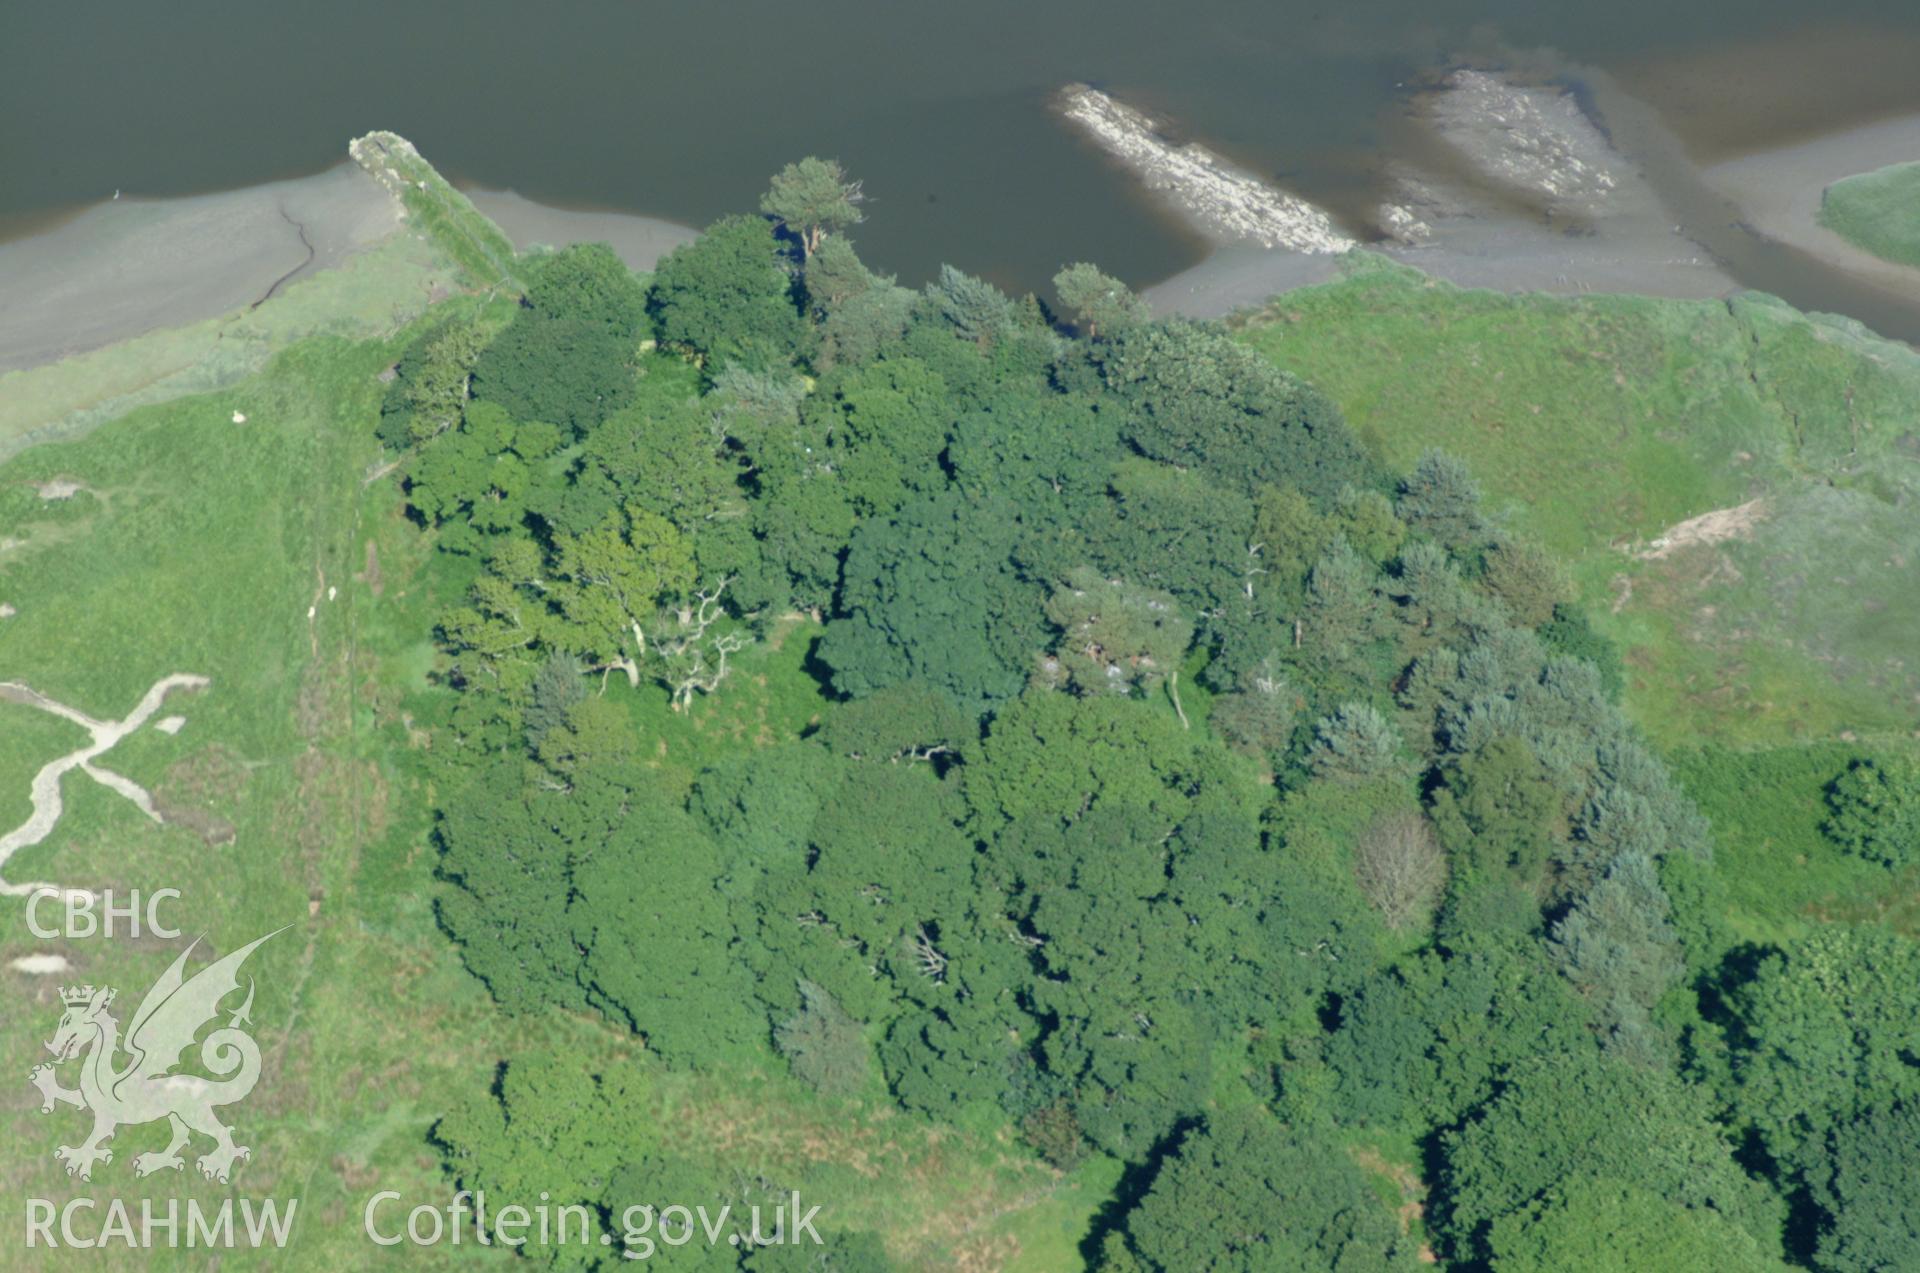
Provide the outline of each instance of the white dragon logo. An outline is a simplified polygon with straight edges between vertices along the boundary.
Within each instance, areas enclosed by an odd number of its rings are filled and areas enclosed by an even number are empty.
[[[212,1112],[246,1098],[258,1081],[261,1063],[258,1045],[239,1026],[248,1022],[255,989],[249,977],[245,1002],[200,1043],[200,1063],[219,1080],[171,1072],[201,1027],[219,1015],[221,1001],[239,989],[238,971],[249,955],[283,928],[236,950],[187,979],[183,972],[198,939],[183,952],[147,993],[130,1022],[124,1044],[110,1009],[116,993],[112,988],[87,986],[62,989],[65,1010],[54,1037],[45,1045],[55,1059],[32,1069],[28,1079],[42,1093],[44,1114],[63,1103],[93,1112],[92,1133],[81,1146],[60,1146],[55,1152],[69,1175],[88,1180],[96,1163],[113,1161],[113,1152],[103,1146],[118,1127],[168,1119],[172,1138],[164,1152],[137,1154],[133,1164],[138,1177],[184,1166],[181,1154],[195,1131],[214,1139],[215,1149],[198,1157],[199,1171],[208,1178],[225,1184],[236,1161],[251,1158],[251,1150],[235,1144],[230,1130]],[[55,1068],[83,1055],[77,1090],[61,1087]],[[115,1064],[121,1051],[129,1058],[123,1066]]]

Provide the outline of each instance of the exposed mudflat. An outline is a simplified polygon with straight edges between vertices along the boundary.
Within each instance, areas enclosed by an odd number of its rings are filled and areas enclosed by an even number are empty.
[[[1818,221],[1825,188],[1845,178],[1895,164],[1920,160],[1920,115],[1905,115],[1786,146],[1761,151],[1711,166],[1702,174],[1709,185],[1739,207],[1748,226],[1758,235],[1809,253],[1825,263],[1867,280],[1920,293],[1920,269],[1884,260],[1852,244]]]
[[[34,237],[0,244],[0,293],[10,302],[0,309],[0,372],[37,365],[118,342],[156,328],[179,326],[247,308],[302,277],[387,237],[400,225],[400,204],[354,164],[344,164],[317,176],[212,195],[173,200],[109,199]]]
[[[108,199],[35,236],[0,244],[0,292],[10,303],[0,309],[0,373],[42,365],[165,328],[176,328],[250,309],[298,281],[388,239],[403,223],[400,201],[350,161],[317,176],[210,195],[171,200]],[[510,192],[475,190],[468,196],[522,248],[605,240],[635,269],[650,270],[659,256],[696,236],[690,228],[652,217],[550,208]]]

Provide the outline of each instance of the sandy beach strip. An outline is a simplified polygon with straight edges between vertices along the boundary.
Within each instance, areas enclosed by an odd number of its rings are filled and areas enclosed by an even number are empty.
[[[586,242],[607,242],[630,268],[641,273],[651,271],[660,256],[697,237],[699,231],[668,220],[641,215],[609,211],[572,210],[535,202],[513,191],[463,187],[463,192],[481,213],[498,225],[522,252],[534,247],[559,247]]]

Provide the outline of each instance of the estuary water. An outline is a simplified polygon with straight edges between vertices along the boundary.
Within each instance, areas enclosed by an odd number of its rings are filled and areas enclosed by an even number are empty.
[[[1920,105],[1920,7],[1911,0],[1618,0],[1605,6],[1550,0],[976,0],[950,6],[883,0],[555,0],[340,0],[321,6],[250,0],[97,0],[84,4],[0,4],[0,238],[23,235],[119,191],[142,198],[194,194],[319,172],[341,161],[348,138],[381,127],[407,136],[453,179],[567,207],[651,214],[695,226],[753,205],[771,170],[807,152],[839,157],[866,185],[869,221],[855,235],[869,262],[918,283],[945,260],[1019,290],[1038,287],[1066,260],[1088,259],[1143,285],[1197,262],[1209,247],[1057,117],[1048,100],[1063,83],[1085,80],[1161,117],[1364,230],[1399,116],[1412,89],[1462,60],[1577,78],[1595,67],[1647,104],[1698,165]]]

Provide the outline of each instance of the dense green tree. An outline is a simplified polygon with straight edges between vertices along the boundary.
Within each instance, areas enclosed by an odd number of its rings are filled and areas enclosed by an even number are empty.
[[[834,236],[824,240],[808,255],[803,268],[802,279],[807,301],[817,316],[829,316],[884,281],[864,264],[848,238]]]
[[[838,235],[827,237],[807,259],[802,276],[808,303],[820,320],[818,365],[825,369],[841,364],[864,365],[901,340],[908,328],[918,299],[912,291],[899,286],[892,276],[880,276],[867,269],[848,240]]]
[[[1444,843],[1469,872],[1506,874],[1537,896],[1546,890],[1545,873],[1557,842],[1566,834],[1564,798],[1527,742],[1516,735],[1495,738],[1479,751],[1454,759],[1443,771],[1444,785],[1434,794],[1434,818]]]
[[[846,772],[816,745],[789,742],[726,759],[699,774],[690,803],[717,842],[734,883],[749,887],[763,871],[802,854],[813,823],[826,799],[841,786]]]
[[[1089,263],[1081,262],[1066,266],[1053,277],[1053,285],[1062,303],[1076,315],[1080,327],[1089,338],[1097,338],[1104,332],[1110,335],[1147,320],[1150,312],[1146,303],[1118,280],[1103,273]]]
[[[1653,1006],[1685,971],[1679,940],[1670,920],[1670,901],[1662,888],[1653,861],[1638,852],[1628,851],[1615,858],[1604,874],[1551,930],[1550,950],[1570,979],[1595,1002],[1605,1044],[1625,1057],[1645,1065],[1662,1063],[1668,1042],[1653,1025]]]
[[[750,984],[732,955],[733,929],[724,898],[715,886],[720,868],[718,851],[669,794],[647,792],[644,787],[632,796],[617,828],[576,866],[572,878],[576,895],[569,908],[573,941],[581,953],[580,979],[593,1002],[646,1037],[649,1048],[671,1060],[692,1063],[717,1059],[763,1035],[763,1017],[751,1007]]]
[[[543,572],[540,550],[529,538],[495,538],[487,570],[473,583],[466,602],[445,611],[438,620],[437,634],[450,659],[446,674],[450,684],[467,689],[486,688],[512,696],[524,692],[543,660],[540,645],[555,627],[552,614],[544,600],[529,594],[529,587]]]
[[[821,729],[821,740],[835,752],[853,759],[900,763],[947,758],[971,749],[978,736],[978,724],[959,710],[943,695],[922,683],[902,682],[850,703],[833,714]]]
[[[1046,693],[1028,693],[996,715],[980,748],[979,763],[965,767],[966,793],[975,818],[985,831],[1034,816],[1070,822],[1109,801],[1156,811],[1171,825],[1178,822],[1207,777],[1227,782],[1231,771],[1181,728],[1171,713],[1146,711],[1124,700],[1104,696],[1086,699]]]
[[[530,747],[536,748],[549,731],[565,723],[568,712],[586,697],[585,668],[579,660],[570,654],[558,653],[548,658],[533,678],[530,701],[524,714],[524,723]]]
[[[1671,1273],[1783,1273],[1787,1266],[1754,1237],[1714,1210],[1684,1207],[1635,1183],[1585,1176],[1550,1191],[1525,1212],[1504,1217],[1493,1225],[1488,1238],[1493,1273],[1551,1273],[1576,1268],[1586,1273],[1639,1273],[1656,1269]]]
[[[1346,703],[1316,722],[1309,764],[1316,776],[1337,781],[1353,782],[1388,776],[1403,767],[1399,740],[1392,726],[1378,710],[1364,703]]]
[[[1789,1172],[1813,1182],[1822,1177],[1827,1134],[1861,1118],[1872,1108],[1920,1098],[1920,952],[1914,942],[1877,929],[1824,925],[1766,958],[1728,993],[1736,1086],[1732,1099],[1738,1120],[1756,1131],[1768,1152]]]
[[[1020,690],[1031,654],[1043,643],[1040,589],[1022,578],[1009,554],[1019,527],[1012,509],[998,507],[1005,494],[977,502],[949,491],[908,502],[890,522],[865,522],[854,535],[844,567],[841,603],[847,616],[828,625],[818,655],[832,669],[835,688],[856,698],[907,680],[919,680],[947,694],[956,705],[975,712]]]
[[[498,403],[516,420],[549,422],[583,434],[632,399],[639,342],[644,335],[646,294],[641,284],[605,244],[588,244],[568,248],[539,263],[518,315],[479,357],[472,371],[474,397]]]
[[[1088,538],[1085,527],[1106,510],[1113,467],[1122,450],[1115,421],[1086,398],[1048,393],[1042,386],[1015,383],[956,417],[946,456],[956,487],[978,500],[1001,493],[1008,498],[1007,510],[1016,514],[1015,552],[1035,575],[1056,575],[1087,560]]]
[[[1496,1083],[1519,1061],[1538,1054],[1589,1051],[1594,1047],[1585,1026],[1587,1011],[1529,941],[1476,934],[1447,955],[1428,951],[1373,974],[1342,1002],[1339,1029],[1328,1039],[1324,1056],[1337,1077],[1341,1118],[1376,1125],[1451,1126],[1493,1095]]]
[[[860,182],[849,180],[839,162],[810,156],[786,166],[772,178],[769,190],[761,197],[760,211],[786,225],[800,242],[805,256],[811,258],[820,248],[829,231],[842,231],[864,219],[859,207],[864,200]]]
[[[1067,1083],[1076,1124],[1091,1141],[1116,1156],[1139,1159],[1204,1100],[1209,1084],[1218,1017],[1206,1002],[1184,910],[1167,898],[1170,855],[1168,825],[1148,809],[1103,803],[1066,828],[1040,820],[1010,828],[994,847],[995,863],[1019,880],[1022,931],[1031,933],[1046,976],[1033,989],[1038,1009],[1055,1023],[1039,1044],[1049,1072]]]
[[[1342,536],[1335,535],[1313,563],[1291,635],[1293,646],[1316,671],[1316,679],[1332,685],[1346,684],[1357,689],[1377,666],[1376,656],[1389,630],[1392,610],[1376,589],[1376,573]]]
[[[530,1243],[520,1254],[554,1269],[599,1268],[609,1245],[596,1240],[604,1233],[617,1241],[622,1230],[617,1209],[607,1217],[608,1193],[630,1162],[648,1155],[653,1142],[652,1089],[643,1067],[625,1062],[592,1069],[576,1057],[534,1053],[505,1064],[492,1090],[477,1086],[462,1094],[433,1128],[433,1138],[443,1147],[450,1170],[462,1190],[486,1194],[490,1219],[512,1204],[535,1216],[543,1204],[555,1218],[557,1240],[560,1207],[585,1207],[590,1224],[583,1244],[577,1219],[568,1219],[565,1242],[540,1243],[538,1227],[529,1227]]]
[[[1855,760],[1828,788],[1829,817],[1825,827],[1826,834],[1845,851],[1898,868],[1920,859],[1920,762],[1903,753],[1891,753],[1883,757]]]
[[[770,223],[758,218],[734,216],[713,223],[698,239],[669,253],[657,265],[648,305],[659,341],[685,347],[705,356],[715,372],[734,362],[755,370],[784,365],[805,352],[810,330],[803,321],[794,297],[794,280],[783,260]]]
[[[1519,626],[1540,627],[1552,620],[1561,606],[1566,604],[1571,587],[1563,568],[1539,546],[1503,536],[1497,539],[1486,555],[1484,583],[1488,591],[1502,603]]]
[[[1383,492],[1375,489],[1359,489],[1349,486],[1339,492],[1326,523],[1337,534],[1342,535],[1353,548],[1370,561],[1385,563],[1396,556],[1406,536],[1406,528],[1396,516],[1393,504]]]
[[[1294,727],[1301,704],[1300,695],[1278,666],[1278,661],[1271,656],[1239,678],[1232,690],[1215,698],[1209,719],[1216,733],[1232,747],[1261,759],[1274,768],[1292,741]]]
[[[1604,694],[1609,702],[1618,703],[1624,684],[1624,670],[1617,645],[1594,629],[1585,610],[1569,603],[1555,604],[1552,618],[1538,628],[1540,637],[1550,650],[1592,663],[1598,672]]]
[[[1134,327],[1090,348],[1103,386],[1126,406],[1126,434],[1149,458],[1204,471],[1250,496],[1264,485],[1291,485],[1316,500],[1330,503],[1344,486],[1370,486],[1374,475],[1370,460],[1329,401],[1215,327],[1176,318]]]
[[[956,335],[984,350],[1012,333],[1019,319],[1014,304],[991,284],[943,264],[938,275],[924,293],[924,307]]]
[[[914,293],[889,281],[881,281],[836,306],[827,315],[820,332],[821,351],[819,360],[824,367],[839,364],[862,365],[872,361],[900,341],[908,327],[916,300]]]
[[[828,993],[850,1016],[867,1023],[890,1018],[907,1000],[946,1001],[954,936],[965,930],[972,907],[973,848],[957,829],[960,808],[953,781],[936,778],[928,766],[848,765],[836,787],[824,794],[801,849],[763,858],[757,884],[742,914],[745,933],[741,954],[756,971],[759,995],[780,1022],[802,1007],[797,987],[803,980]]]
[[[1221,1112],[1185,1135],[1176,1150],[1163,1160],[1142,1200],[1125,1218],[1125,1240],[1138,1268],[1173,1273],[1324,1269],[1347,1273],[1414,1267],[1412,1245],[1400,1232],[1391,1211],[1346,1154],[1322,1134],[1282,1123],[1261,1110]]]
[[[617,821],[621,791],[594,777],[566,794],[527,784],[524,762],[503,758],[488,766],[473,769],[457,795],[443,804],[436,834],[443,851],[439,869],[454,885],[437,900],[440,923],[461,947],[463,961],[490,989],[496,1001],[512,1012],[531,1012],[551,1004],[582,1008],[586,998],[575,977],[578,965],[566,913],[574,867],[599,835],[608,833]]]
[[[649,655],[647,632],[661,607],[682,597],[694,584],[694,563],[687,539],[662,517],[636,504],[608,515],[600,524],[579,535],[560,535],[555,538],[552,569],[559,586],[542,585],[543,595],[552,597],[564,622],[555,626],[556,641],[599,667],[621,667],[634,685],[640,681],[639,663]]]
[[[1114,466],[1109,477],[1111,500],[1104,508],[1090,509],[1083,523],[1088,545],[1103,570],[1173,594],[1195,610],[1213,611],[1241,595],[1262,568],[1259,555],[1251,549],[1252,508],[1236,489],[1174,466],[1131,457]]]
[[[606,1265],[630,1270],[635,1265],[677,1273],[738,1273],[742,1251],[726,1242],[725,1230],[751,1233],[751,1206],[760,1205],[767,1214],[762,1233],[776,1232],[771,1212],[787,1195],[740,1180],[737,1175],[690,1156],[681,1145],[650,1148],[625,1160],[608,1181],[602,1201],[612,1223],[617,1243],[607,1254]],[[720,1239],[709,1242],[699,1210],[705,1210],[707,1223],[716,1223],[723,1207],[730,1209]]]
[[[686,537],[747,518],[748,510],[740,488],[738,459],[728,452],[712,406],[695,398],[689,369],[675,359],[650,358],[639,401],[608,417],[580,446],[566,491],[538,510],[550,531],[579,535],[601,522],[609,513],[629,505],[666,519]]]
[[[1462,551],[1477,547],[1486,537],[1487,526],[1479,508],[1480,489],[1463,462],[1439,450],[1426,452],[1401,484],[1397,508],[1401,521],[1451,550]]]
[[[554,426],[537,422],[515,423],[497,403],[476,401],[468,409],[462,422],[425,445],[408,471],[408,503],[422,519],[441,528],[440,547],[456,553],[483,550],[487,536],[518,532],[538,495],[544,461],[560,446],[560,433]]]
[[[1590,1049],[1525,1056],[1509,1066],[1495,1096],[1469,1121],[1440,1135],[1442,1163],[1434,1218],[1453,1258],[1485,1258],[1489,1234],[1551,1194],[1589,1176],[1631,1181],[1680,1208],[1714,1211],[1767,1248],[1780,1230],[1780,1208],[1763,1187],[1738,1167],[1723,1129],[1713,1119],[1713,1103],[1705,1092],[1688,1086],[1664,1070],[1627,1064]]]
[[[895,510],[912,493],[945,485],[938,457],[945,448],[951,411],[947,386],[938,373],[914,358],[885,358],[865,367],[834,374],[807,401],[795,441],[810,452],[804,460],[794,456],[795,465],[825,466],[861,516],[885,515]],[[769,455],[762,464],[775,463]]]
[[[895,1020],[880,1048],[890,1088],[902,1105],[941,1121],[976,1120],[983,1114],[1021,1117],[1058,1096],[1067,1084],[1037,1067],[1033,1045],[1044,1028],[1029,1009],[1027,992],[1034,975],[1030,935],[1020,933],[1006,917],[976,912],[941,925],[937,948],[947,961],[942,982],[908,987],[917,992]],[[1037,1098],[1028,1089],[1043,1088]]]
[[[555,726],[544,733],[533,752],[539,761],[564,780],[585,774],[596,773],[631,764],[638,752],[638,741],[633,730],[631,716],[623,703],[592,695],[570,706]]]
[[[475,364],[489,337],[479,323],[468,319],[455,319],[422,333],[408,348],[394,367],[394,377],[382,402],[378,435],[390,448],[403,449],[445,433],[459,424],[468,403]]]
[[[1333,543],[1336,535],[1345,537],[1332,518],[1322,515],[1308,498],[1292,486],[1268,485],[1262,487],[1255,493],[1255,518],[1252,539],[1258,549],[1263,573],[1256,581],[1257,592],[1276,601],[1288,614],[1297,612],[1309,571]],[[1343,487],[1343,496],[1353,491]]]
[[[1920,1165],[1920,1118],[1911,1099],[1904,1103],[1874,1106],[1829,1130],[1826,1171],[1816,1174],[1811,1192],[1830,1220],[1818,1243],[1818,1267],[1838,1273],[1852,1273],[1920,1267],[1920,1219],[1913,1206],[1914,1184]]]

